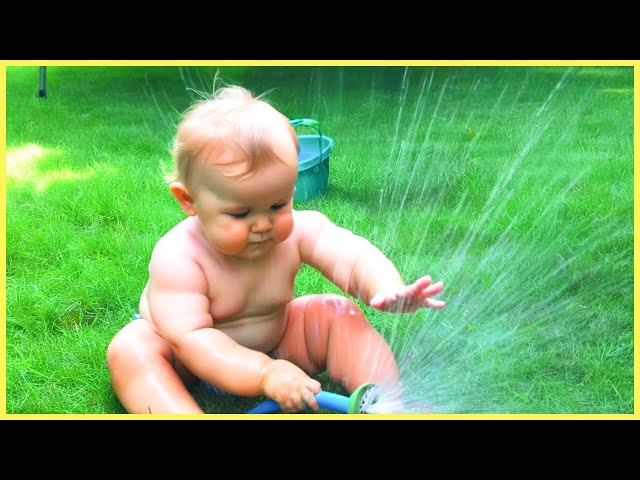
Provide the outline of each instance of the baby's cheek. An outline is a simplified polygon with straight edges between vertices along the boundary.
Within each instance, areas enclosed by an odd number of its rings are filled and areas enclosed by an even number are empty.
[[[287,239],[291,233],[293,229],[293,217],[290,213],[285,215],[281,215],[276,218],[274,224],[274,238],[277,243],[279,243]]]
[[[230,224],[222,225],[218,228],[214,237],[213,246],[222,253],[228,255],[233,255],[238,253],[246,246],[248,239],[248,232],[247,228],[239,222]]]

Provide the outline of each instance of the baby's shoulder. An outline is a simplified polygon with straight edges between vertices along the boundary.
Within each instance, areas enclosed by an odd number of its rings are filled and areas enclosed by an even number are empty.
[[[294,226],[297,227],[301,227],[306,229],[316,227],[330,222],[327,216],[322,213],[318,211],[312,210],[307,210],[299,211],[293,210]]]
[[[203,277],[197,242],[192,238],[194,233],[190,231],[189,224],[183,221],[167,232],[154,246],[149,263],[149,273],[152,283],[179,287],[182,290],[202,289],[206,283]]]
[[[187,259],[195,257],[196,243],[192,226],[189,221],[191,216],[176,225],[167,232],[158,240],[153,249],[151,257],[152,262],[166,263],[183,262]]]
[[[311,210],[294,211],[294,229],[293,236],[294,240],[301,249],[305,245],[308,247],[314,245],[327,234],[335,231],[337,227],[327,216],[320,212]]]

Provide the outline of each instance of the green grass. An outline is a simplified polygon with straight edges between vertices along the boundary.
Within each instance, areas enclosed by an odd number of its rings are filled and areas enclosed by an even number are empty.
[[[410,400],[429,404],[435,412],[512,413],[633,413],[633,68],[604,67],[510,67],[338,68],[265,67],[224,69],[225,78],[261,93],[275,87],[269,97],[287,116],[319,118],[325,133],[337,141],[330,160],[330,186],[326,195],[296,207],[321,210],[336,222],[370,239],[395,262],[407,282],[426,272],[445,282],[446,309],[401,316],[380,313],[362,306],[371,322],[388,338],[397,355]],[[168,149],[180,114],[197,96],[190,89],[209,90],[214,68],[136,67],[48,67],[48,99],[37,99],[38,67],[7,67],[7,413],[125,413],[110,387],[104,352],[111,338],[131,318],[146,280],[148,258],[157,239],[183,217],[162,180],[161,164],[169,162]],[[261,399],[211,398],[198,387],[193,391],[208,413],[242,413]],[[297,278],[296,295],[338,291],[330,282],[306,266]],[[320,376],[324,389],[344,393],[339,386]]]

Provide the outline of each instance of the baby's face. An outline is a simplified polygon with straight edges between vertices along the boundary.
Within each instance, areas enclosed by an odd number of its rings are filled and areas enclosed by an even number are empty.
[[[282,162],[276,159],[260,166],[254,174],[241,180],[225,177],[212,166],[201,165],[194,176],[197,180],[191,190],[195,208],[206,237],[214,248],[221,253],[243,259],[253,259],[263,256],[271,250],[275,244],[282,242],[290,235],[293,229],[292,209],[294,188],[297,177],[297,153],[293,144],[289,150],[279,154],[289,155],[287,159],[292,161]]]

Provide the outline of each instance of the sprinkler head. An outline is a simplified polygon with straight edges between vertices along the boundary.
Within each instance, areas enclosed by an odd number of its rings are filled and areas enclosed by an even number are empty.
[[[357,388],[350,396],[349,399],[347,413],[352,414],[361,414],[366,413],[367,409],[378,401],[381,394],[381,389],[378,385],[371,383],[366,383]]]

